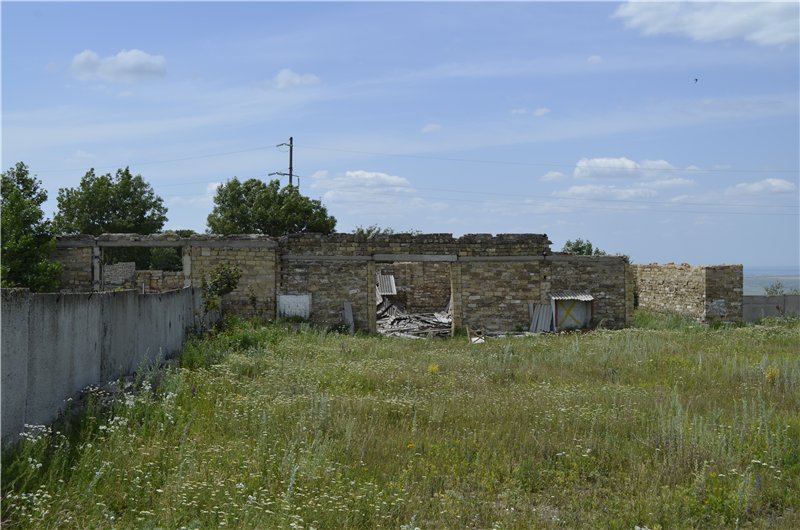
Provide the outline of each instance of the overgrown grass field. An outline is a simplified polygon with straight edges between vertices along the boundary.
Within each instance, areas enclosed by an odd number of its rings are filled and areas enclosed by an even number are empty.
[[[94,392],[84,416],[49,428],[31,428],[16,451],[3,451],[2,528],[636,528],[800,528],[800,320],[778,320],[755,326],[714,329],[640,313],[636,329],[491,340],[481,345],[468,345],[466,338],[416,341],[319,333],[305,328],[232,322],[227,329],[187,343],[178,367],[143,372],[104,406],[100,391]]]

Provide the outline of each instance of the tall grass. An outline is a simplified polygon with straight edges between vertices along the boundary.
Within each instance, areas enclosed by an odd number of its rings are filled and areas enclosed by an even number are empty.
[[[651,328],[493,340],[481,345],[468,345],[465,339],[418,341],[327,334],[309,330],[234,322],[227,331],[187,343],[179,366],[144,375],[104,406],[97,390],[82,420],[48,430],[33,429],[16,450],[3,452],[2,523],[9,528],[378,528],[635,528],[800,527],[800,324],[773,321],[761,326],[714,330],[692,325],[652,324]]]

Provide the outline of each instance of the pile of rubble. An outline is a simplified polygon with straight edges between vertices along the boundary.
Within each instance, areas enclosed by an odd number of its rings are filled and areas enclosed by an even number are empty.
[[[378,307],[377,320],[377,331],[383,335],[410,338],[424,338],[450,336],[452,327],[452,318],[449,306],[444,312],[409,314],[385,299]]]

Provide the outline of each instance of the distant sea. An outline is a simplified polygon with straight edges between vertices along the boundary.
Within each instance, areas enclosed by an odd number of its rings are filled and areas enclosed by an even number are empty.
[[[782,283],[786,294],[793,289],[800,289],[800,266],[748,266],[744,265],[743,292],[744,295],[765,295],[764,288],[778,281]]]

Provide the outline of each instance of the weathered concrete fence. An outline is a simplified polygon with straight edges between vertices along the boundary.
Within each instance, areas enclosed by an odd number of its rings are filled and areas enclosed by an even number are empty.
[[[64,408],[64,400],[89,385],[114,380],[162,357],[168,357],[182,347],[188,329],[202,312],[202,298],[198,289],[187,288],[158,294],[138,294],[132,291],[93,293],[62,293],[32,294],[26,289],[2,289],[2,439],[4,443],[15,439],[26,424],[46,424],[52,422]]]
[[[745,322],[753,322],[766,317],[772,317],[794,315],[800,315],[800,295],[777,295],[773,296],[753,295],[748,295],[743,297],[743,313]]]

